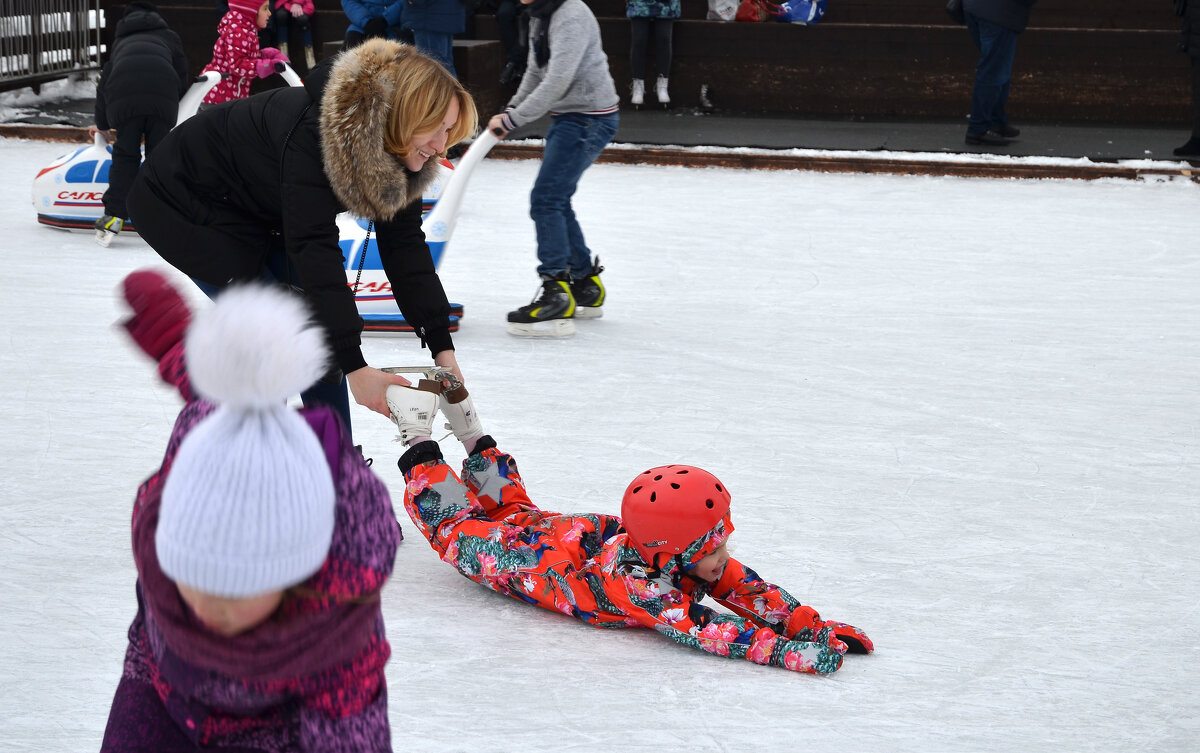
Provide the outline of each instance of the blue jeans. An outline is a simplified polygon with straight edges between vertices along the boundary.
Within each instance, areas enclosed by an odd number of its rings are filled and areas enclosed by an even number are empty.
[[[453,61],[453,35],[449,33],[413,29],[414,44],[417,48],[439,62],[457,79],[457,75]]]
[[[302,403],[306,406],[317,404],[324,404],[334,409],[341,416],[348,433],[351,429],[350,410],[347,379],[341,374],[338,382],[327,381],[328,377],[323,377],[301,394]],[[275,249],[268,255],[260,280],[266,284],[275,284],[284,283],[295,286],[300,285],[291,266],[287,261],[286,254],[282,249]],[[194,284],[210,299],[215,299],[223,289],[193,278]]]
[[[988,130],[1000,130],[1009,123],[1005,107],[1008,98],[1017,37],[1017,33],[968,13],[964,13],[969,33],[980,52],[973,93],[968,129],[969,133],[982,133]]]
[[[554,116],[546,133],[541,167],[531,193],[530,215],[535,224],[539,265],[537,269],[538,275],[555,276],[568,273],[577,278],[585,278],[592,268],[592,259],[571,204],[571,199],[583,174],[615,136],[620,116],[615,112],[608,115],[592,115],[569,113]]]

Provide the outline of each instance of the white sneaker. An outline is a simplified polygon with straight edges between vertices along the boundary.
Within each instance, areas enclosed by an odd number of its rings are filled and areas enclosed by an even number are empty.
[[[431,392],[398,385],[390,385],[387,389],[385,395],[391,417],[398,427],[401,440],[406,444],[416,437],[430,437],[438,408],[439,396]]]
[[[643,79],[633,79],[631,87],[630,103],[636,107],[640,107],[644,103],[645,88]]]
[[[660,75],[657,79],[655,92],[657,99],[664,107],[670,105],[670,98],[668,92],[668,78]]]
[[[439,401],[440,408],[443,415],[447,420],[446,427],[451,430],[459,441],[464,441],[483,435],[482,426],[471,399],[465,387],[442,392]]]

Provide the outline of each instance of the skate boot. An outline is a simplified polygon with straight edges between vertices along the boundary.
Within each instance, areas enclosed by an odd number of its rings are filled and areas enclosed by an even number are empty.
[[[277,46],[277,48],[284,58],[290,60],[288,45],[288,41],[280,41]]]
[[[305,45],[304,52],[306,65],[309,71],[316,66],[316,60],[313,47],[312,45]]]
[[[419,437],[430,438],[440,398],[437,392],[391,384],[387,389],[385,395],[391,418],[398,426],[401,441],[406,444]]]
[[[576,333],[573,318],[576,308],[574,299],[572,295],[568,276],[564,274],[553,277],[543,276],[539,295],[529,304],[507,314],[508,332],[513,335],[529,337],[565,337]]]
[[[96,236],[96,240],[101,246],[108,247],[112,241],[119,233],[123,227],[123,219],[106,214],[95,221],[94,226]]]
[[[586,276],[580,279],[573,279],[569,285],[576,304],[575,318],[599,318],[603,316],[603,305],[606,299],[606,290],[599,276],[604,269],[599,263],[597,256],[593,266]]]
[[[643,105],[645,92],[644,80],[636,78],[632,80],[631,87],[630,103],[638,110]]]
[[[466,387],[461,385],[444,390],[440,396],[439,404],[442,414],[447,420],[445,427],[453,432],[456,438],[465,444],[483,435],[483,429]]]
[[[670,103],[670,98],[668,92],[668,77],[660,75],[657,79],[655,92],[658,102],[662,105],[664,109],[669,107]]]

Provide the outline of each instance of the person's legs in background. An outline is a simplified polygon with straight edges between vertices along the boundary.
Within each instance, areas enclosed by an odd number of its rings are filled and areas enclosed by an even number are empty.
[[[1010,141],[1002,134],[1008,125],[1005,107],[1010,85],[1017,36],[1015,32],[977,17],[967,12],[964,17],[973,40],[980,51],[972,97],[971,110],[967,132],[967,142],[975,144],[1002,145]]]
[[[658,18],[654,20],[654,27],[656,58],[656,97],[665,108],[670,102],[668,91],[670,72],[673,55],[673,19]]]
[[[500,77],[500,83],[505,85],[518,82],[524,74],[528,49],[520,43],[519,19],[524,7],[516,0],[501,0],[495,12],[499,38],[505,51],[507,61]]]
[[[636,107],[640,107],[644,101],[646,57],[646,52],[650,29],[651,19],[647,18],[630,18],[630,28],[631,44],[630,49],[631,87],[630,102]]]
[[[1193,55],[1189,52],[1191,79],[1192,105],[1192,129],[1189,141],[1174,150],[1174,156],[1200,158],[1200,55]]]
[[[413,29],[414,44],[422,51],[439,62],[457,79],[457,74],[453,62],[453,35],[448,33]]]

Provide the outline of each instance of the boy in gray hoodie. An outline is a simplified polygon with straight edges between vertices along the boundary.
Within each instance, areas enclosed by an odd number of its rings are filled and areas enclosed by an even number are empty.
[[[596,18],[583,0],[520,0],[528,9],[528,59],[522,83],[503,113],[493,116],[487,126],[501,139],[518,126],[531,123],[549,113],[553,121],[546,133],[542,164],[531,194],[531,215],[536,229],[541,287],[533,302],[507,314],[509,333],[520,336],[570,336],[575,330],[573,319],[601,317],[606,292],[599,276],[603,269],[588,247],[570,202],[581,177],[615,135],[619,120],[619,98],[609,71]]]

